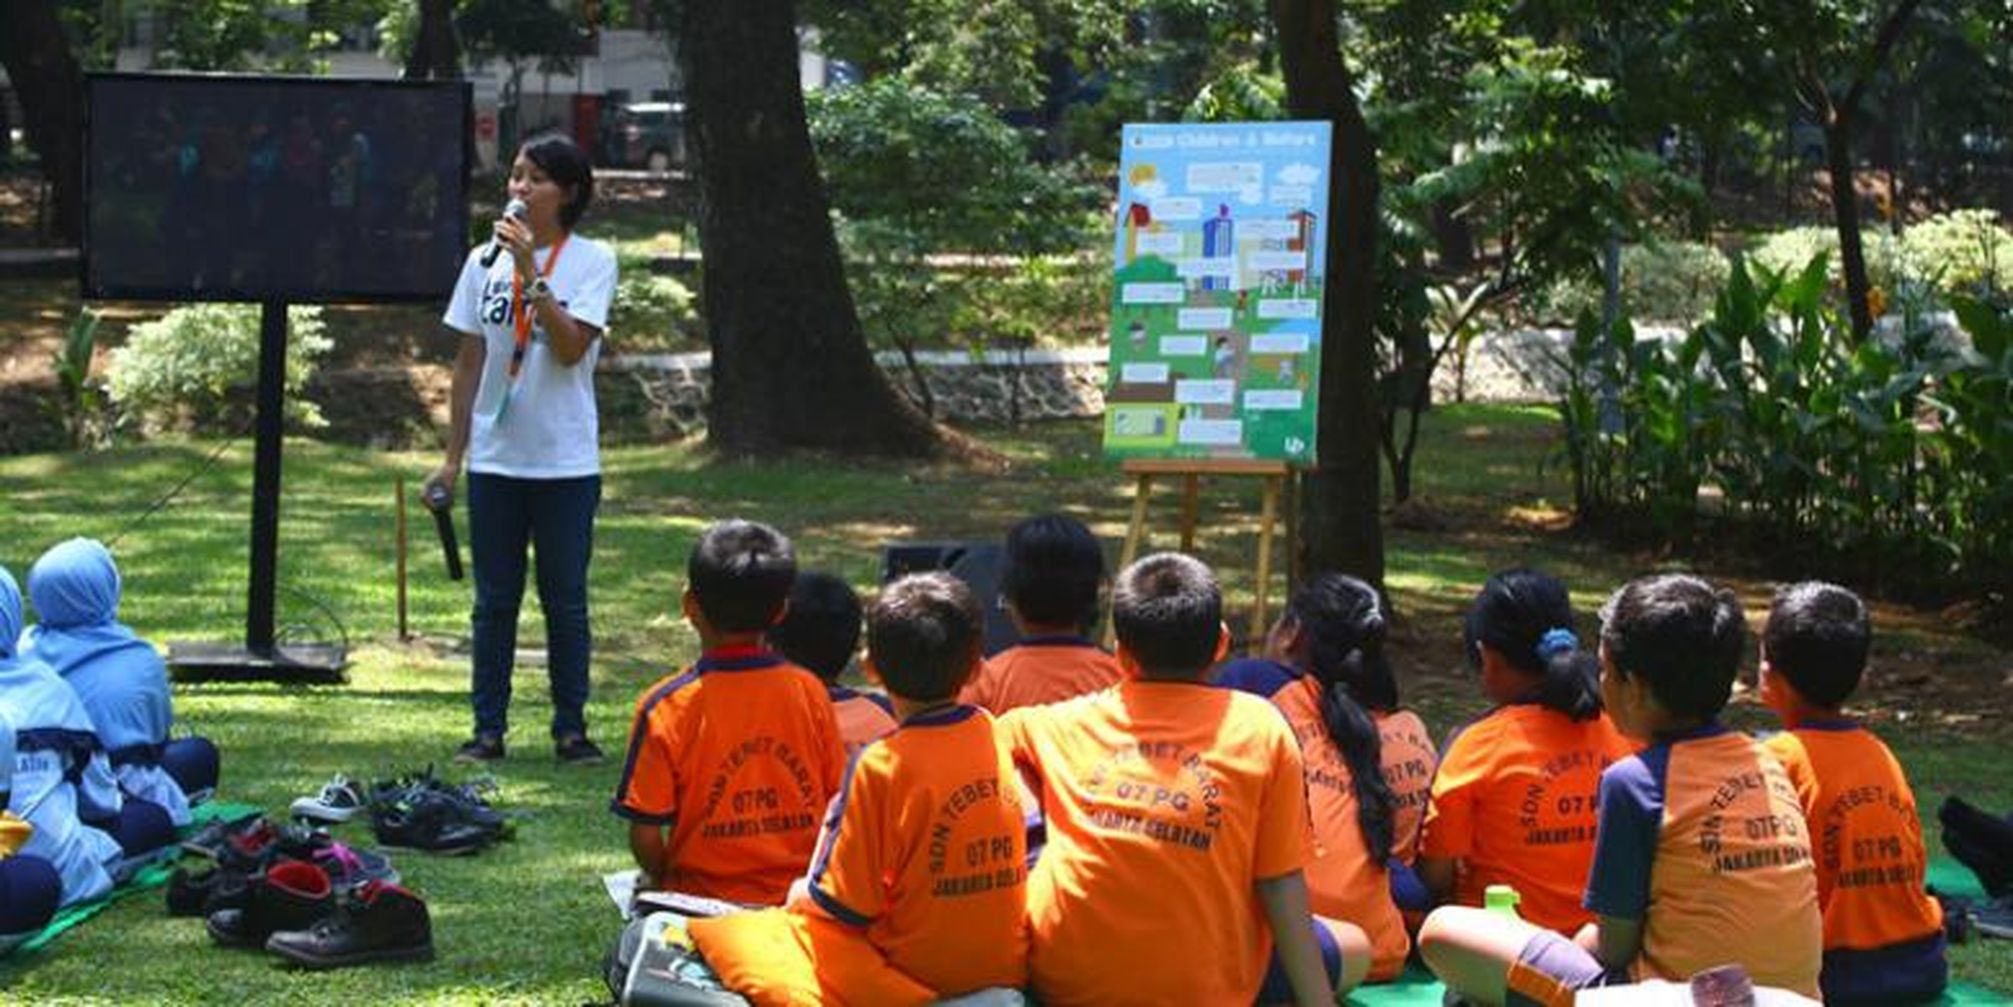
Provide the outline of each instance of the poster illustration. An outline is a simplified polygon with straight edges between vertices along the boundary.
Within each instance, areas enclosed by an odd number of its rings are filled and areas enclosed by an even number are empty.
[[[1315,461],[1330,125],[1324,121],[1227,124],[1133,124],[1123,127],[1104,441],[1107,456],[1118,457],[1269,459],[1307,465]]]

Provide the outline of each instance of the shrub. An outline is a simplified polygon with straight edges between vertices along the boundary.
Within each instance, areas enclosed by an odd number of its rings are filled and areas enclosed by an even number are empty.
[[[1707,514],[1750,532],[1776,552],[1796,551],[1869,580],[1912,588],[2006,584],[2013,557],[2013,486],[2002,476],[2013,463],[2013,324],[1990,303],[1957,297],[1958,315],[1978,352],[1955,353],[1921,311],[1905,310],[1896,338],[1856,342],[1827,292],[1828,261],[1821,254],[1792,275],[1736,263],[1709,316],[1676,341],[1636,340],[1626,319],[1607,334],[1585,318],[1569,351],[1567,394],[1561,409],[1578,508],[1595,521],[1645,527],[1662,539],[1683,543]],[[1720,502],[1707,509],[1699,501],[1702,487],[1717,488]]]
[[[127,344],[112,352],[107,378],[109,395],[125,416],[146,431],[206,427],[220,422],[235,423],[249,413],[260,357],[260,306],[239,304],[195,304],[174,309],[161,318],[132,327]],[[299,394],[332,344],[326,335],[320,306],[289,307],[288,356],[285,367],[285,411],[289,420],[310,427],[325,425],[319,408]]]
[[[624,263],[610,310],[609,333],[613,344],[625,352],[662,351],[685,347],[696,338],[697,319],[694,293],[676,278],[651,272],[643,261],[632,264]]]
[[[52,362],[58,379],[57,396],[48,404],[52,417],[62,426],[69,449],[82,450],[98,446],[109,434],[104,383],[92,379],[91,370],[95,354],[100,315],[89,307],[82,307],[70,326],[64,342],[53,356]]]
[[[1963,209],[1931,217],[1905,231],[1902,241],[1903,254],[1910,270],[1924,278],[1934,277],[1942,290],[1950,293],[1991,291],[2013,286],[2013,234],[1999,223],[1997,211],[1989,209]]]
[[[1632,317],[1657,322],[1690,324],[1710,313],[1716,293],[1726,282],[1729,269],[1728,259],[1717,247],[1700,243],[1675,241],[1643,245],[1629,245],[1622,247],[1620,300],[1623,312]],[[1604,295],[1600,285],[1580,274],[1550,286],[1539,299],[1534,312],[1543,318],[1575,319],[1586,313],[1600,314]]]

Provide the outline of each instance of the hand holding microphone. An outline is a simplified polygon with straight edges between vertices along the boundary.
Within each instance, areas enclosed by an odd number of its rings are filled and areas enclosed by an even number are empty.
[[[432,512],[450,580],[458,581],[463,578],[463,570],[459,555],[458,542],[452,516],[453,493],[445,483],[431,480],[425,486],[422,496],[425,506]]]
[[[491,267],[504,249],[503,242],[493,234],[491,240],[480,261],[484,268]],[[504,210],[504,216],[521,221],[528,219],[528,208],[524,201],[513,197],[508,202]]]

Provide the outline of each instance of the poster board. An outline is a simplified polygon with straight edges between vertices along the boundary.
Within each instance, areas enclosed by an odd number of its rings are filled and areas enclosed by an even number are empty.
[[[1325,121],[1222,124],[1128,124],[1123,131],[1117,208],[1104,437],[1106,455],[1119,458],[1268,459],[1305,467],[1315,462],[1331,128]]]

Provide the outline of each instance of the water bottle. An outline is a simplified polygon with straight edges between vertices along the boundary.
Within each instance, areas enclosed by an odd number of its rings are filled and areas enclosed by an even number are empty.
[[[1484,894],[1484,908],[1488,911],[1496,913],[1515,919],[1522,919],[1517,908],[1521,900],[1519,892],[1512,886],[1505,884],[1493,884],[1486,887]]]

